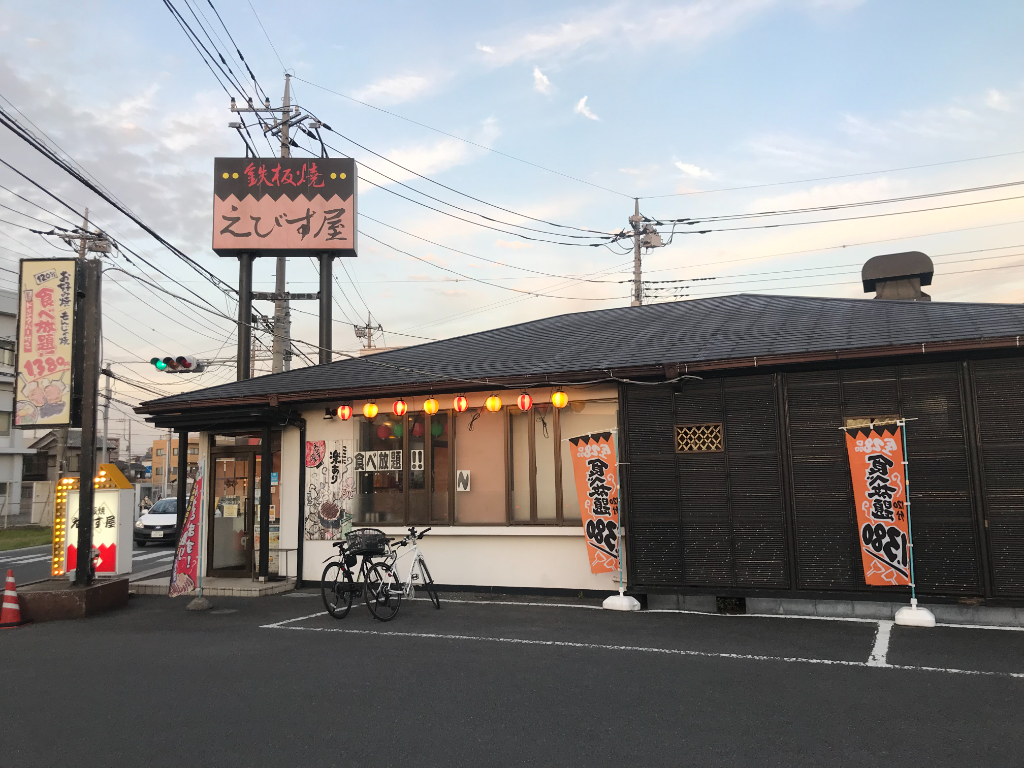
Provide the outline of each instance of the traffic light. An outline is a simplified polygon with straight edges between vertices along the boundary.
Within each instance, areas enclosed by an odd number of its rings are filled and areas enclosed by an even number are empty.
[[[168,356],[164,357],[153,357],[150,362],[157,370],[170,373],[196,373],[204,371],[206,367],[206,363],[192,356],[179,356],[177,357]]]

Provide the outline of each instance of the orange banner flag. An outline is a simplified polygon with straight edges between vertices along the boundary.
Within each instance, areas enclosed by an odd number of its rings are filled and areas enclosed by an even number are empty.
[[[582,517],[592,573],[596,574],[617,571],[619,566],[619,488],[617,460],[613,432],[603,432],[569,438],[575,483]]]
[[[890,425],[847,431],[846,438],[857,512],[857,522],[865,580],[869,586],[905,586],[911,584],[909,510],[906,491],[906,467],[902,439],[902,426]]]

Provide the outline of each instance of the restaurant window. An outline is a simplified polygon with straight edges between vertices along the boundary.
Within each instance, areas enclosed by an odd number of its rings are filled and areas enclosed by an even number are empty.
[[[490,413],[480,408],[455,415],[456,473],[455,512],[456,523],[506,525],[506,473],[505,466],[506,422],[505,413]]]
[[[618,402],[614,399],[607,400],[573,401],[559,413],[561,449],[562,522],[567,525],[580,524],[581,516],[572,465],[569,438],[597,432],[611,431],[617,429],[618,412]]]
[[[449,520],[449,494],[451,461],[449,426],[450,420],[448,413],[437,413],[430,417],[430,453],[431,511],[430,522],[436,524],[447,524]]]
[[[509,483],[510,487],[511,523],[556,523],[558,515],[556,471],[557,418],[553,408],[544,403],[524,412],[512,406],[509,410],[509,455],[511,463]]]
[[[402,524],[405,518],[404,473],[405,462],[403,462],[405,426],[402,419],[379,413],[374,419],[360,418],[358,423],[359,437],[355,469],[356,473],[356,507],[353,520],[358,524],[389,525]]]

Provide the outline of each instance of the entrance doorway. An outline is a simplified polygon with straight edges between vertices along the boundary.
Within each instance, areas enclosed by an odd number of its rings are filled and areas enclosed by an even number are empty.
[[[251,577],[257,565],[260,523],[260,497],[262,474],[262,437],[258,435],[214,436],[211,451],[211,493],[209,497],[208,558],[207,576]],[[269,525],[271,547],[276,549],[277,517],[280,506],[278,477],[280,470],[280,432],[272,437],[272,464]],[[269,560],[271,566],[276,565],[276,556]]]

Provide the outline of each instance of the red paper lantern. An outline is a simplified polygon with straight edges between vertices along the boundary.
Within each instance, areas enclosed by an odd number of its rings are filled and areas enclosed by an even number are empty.
[[[377,435],[380,440],[385,440],[392,436],[392,432],[390,427],[386,425],[380,425],[377,430]]]
[[[350,419],[352,415],[352,407],[349,405],[343,405],[338,407],[337,412],[337,417],[343,421],[346,421]]]
[[[422,421],[418,421],[414,424],[412,433],[413,437],[421,437],[424,435],[425,431],[424,425]]]
[[[464,396],[458,396],[454,398],[453,407],[455,411],[460,413],[466,411],[468,407],[468,399]]]
[[[528,411],[532,407],[533,401],[532,397],[527,393],[522,393],[517,400],[517,405],[521,411]]]
[[[393,404],[393,414],[399,417],[403,416],[407,412],[408,408],[407,402],[402,399],[398,399]]]

